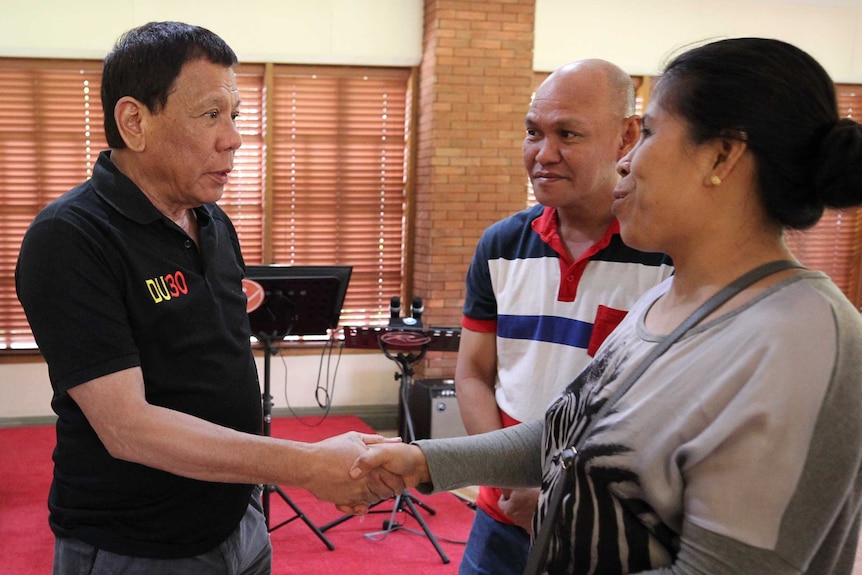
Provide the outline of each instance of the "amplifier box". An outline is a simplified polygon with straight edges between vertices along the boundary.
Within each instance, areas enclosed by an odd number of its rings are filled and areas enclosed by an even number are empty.
[[[467,435],[462,422],[453,379],[427,379],[413,381],[408,392],[408,408],[413,424],[416,439],[441,438],[462,436]],[[399,427],[402,431],[402,437],[407,438],[406,430],[402,421]]]

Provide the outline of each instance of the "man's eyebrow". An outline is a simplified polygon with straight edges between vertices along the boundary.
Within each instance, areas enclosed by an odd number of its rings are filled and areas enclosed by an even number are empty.
[[[232,107],[238,108],[242,102],[237,95],[236,101],[233,97],[228,97],[220,93],[215,94],[210,94],[203,98],[200,103],[203,107],[216,106],[222,106],[226,102]]]

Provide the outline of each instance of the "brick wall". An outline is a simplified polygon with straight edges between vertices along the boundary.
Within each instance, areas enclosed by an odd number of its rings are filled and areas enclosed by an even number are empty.
[[[422,296],[425,306],[424,324],[434,326],[459,326],[466,272],[479,235],[490,223],[526,207],[526,176],[522,161],[523,119],[531,96],[535,0],[425,0],[423,60],[419,72],[414,239],[413,296]],[[430,353],[416,367],[418,377],[449,377],[454,375],[455,353]]]

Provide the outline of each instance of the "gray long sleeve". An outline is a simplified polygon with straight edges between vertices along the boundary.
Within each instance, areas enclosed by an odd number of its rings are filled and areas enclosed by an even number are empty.
[[[430,484],[420,484],[416,490],[426,494],[475,485],[502,487],[537,487],[541,485],[542,469],[542,451],[541,446],[543,421],[538,420],[486,433],[463,437],[441,439],[419,440],[414,443],[423,450],[432,480]]]

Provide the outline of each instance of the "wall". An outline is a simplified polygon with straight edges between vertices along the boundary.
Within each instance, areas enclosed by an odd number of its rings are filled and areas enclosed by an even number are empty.
[[[24,2],[7,2],[0,20],[0,56],[102,57],[122,30],[153,19],[176,19],[199,23],[221,34],[245,61],[418,66],[422,55],[423,0],[249,0],[239,3],[227,0],[210,0],[205,7],[193,0],[31,0]],[[583,57],[609,58],[633,74],[655,74],[671,51],[692,42],[715,37],[749,35],[777,37],[797,44],[819,59],[838,82],[862,83],[862,0],[536,0],[534,69],[547,72],[566,62]],[[535,0],[513,0],[531,4]]]
[[[532,93],[532,58],[535,5],[531,0],[425,0],[424,51],[419,75],[418,106],[420,122],[416,148],[415,237],[413,252],[413,293],[424,298],[426,320],[431,325],[459,325],[464,296],[464,278],[480,234],[492,221],[526,207],[526,180],[521,151],[524,111]],[[457,353],[429,353],[417,367],[417,371],[432,378],[453,377]]]
[[[426,86],[437,87],[428,103],[433,110],[452,102],[466,103],[460,114],[480,113],[494,133],[499,132],[517,148],[520,137],[502,133],[511,126],[520,131],[524,112],[509,103],[490,115],[491,100],[473,97],[483,82],[435,81],[434,75],[464,73],[458,64],[468,61],[479,45],[485,58],[495,50],[505,53],[509,43],[481,42],[504,9],[528,15],[535,23],[531,62],[521,57],[531,47],[518,36],[518,66],[546,71],[581,57],[603,57],[615,61],[634,74],[655,74],[670,51],[691,42],[718,36],[749,35],[775,36],[799,44],[818,58],[837,81],[862,83],[862,41],[858,32],[862,15],[862,0],[779,1],[767,0],[475,0],[250,0],[241,3],[212,0],[203,8],[195,0],[79,0],[73,3],[57,0],[32,0],[4,6],[0,27],[0,56],[102,58],[121,31],[153,19],[180,19],[205,25],[224,37],[244,61],[416,66],[423,62]],[[466,152],[478,145],[473,140],[449,137],[445,150],[435,150],[439,143],[431,142],[423,149],[434,166],[420,186],[421,217],[438,224],[425,230],[416,249],[431,254],[453,249],[440,236],[461,201],[476,217],[461,219],[455,259],[433,257],[414,273],[426,299],[426,321],[431,325],[450,325],[458,315],[457,295],[469,256],[484,225],[513,211],[512,201],[501,201],[496,189],[470,199],[477,188],[470,185],[475,170],[495,171],[504,152],[469,159]],[[344,352],[337,370],[334,405],[343,408],[398,405],[395,365],[379,353]],[[0,363],[0,420],[49,416],[50,392],[43,363]],[[321,372],[319,355],[287,352],[272,361],[273,393],[276,411],[292,407],[316,411],[315,386],[319,377],[325,382],[326,371]],[[465,189],[437,196],[439,182],[430,181],[459,162]],[[431,118],[420,118],[419,129],[438,129],[453,116],[439,113]],[[501,182],[508,195],[520,193],[521,183]],[[443,42],[446,52],[437,51],[444,37],[455,41]],[[445,297],[446,310],[433,307]],[[472,126],[472,134],[483,134],[481,127]],[[446,277],[434,271],[445,265]],[[470,41],[457,39],[462,31]]]
[[[301,415],[314,416],[323,414],[325,410],[318,406],[316,398],[326,405],[328,396],[317,388],[328,389],[335,411],[344,411],[342,406],[352,406],[351,411],[372,418],[393,419],[397,402],[398,383],[394,377],[397,366],[381,353],[366,354],[344,351],[340,359],[337,355],[323,356],[319,353],[299,353],[283,350],[270,358],[270,392],[273,398],[274,411],[281,414],[293,409],[298,410]],[[26,363],[0,364],[0,425],[38,421],[53,416],[50,409],[51,393],[46,366],[41,360]],[[256,357],[262,388],[264,373],[264,359],[259,353]],[[381,411],[380,406],[391,406]]]
[[[535,70],[550,71],[569,61],[587,57],[599,57],[613,61],[634,75],[658,73],[669,55],[690,43],[725,37],[756,36],[777,38],[793,43],[811,53],[826,69],[836,82],[862,83],[862,38],[859,33],[862,22],[862,0],[605,0],[587,1],[565,0],[536,0]]]
[[[7,2],[0,19],[0,56],[21,56],[102,58],[122,31],[153,20],[181,20],[208,27],[226,40],[236,52],[241,61],[412,66],[417,65],[421,57],[422,0],[250,0],[239,2],[231,0],[210,0],[205,3],[189,0],[29,0],[25,2]]]

